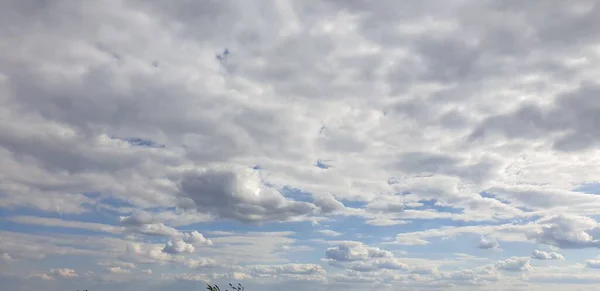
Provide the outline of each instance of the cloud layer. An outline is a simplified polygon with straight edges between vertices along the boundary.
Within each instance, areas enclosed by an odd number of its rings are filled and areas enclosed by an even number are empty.
[[[178,1],[26,1],[10,0],[0,3],[0,206],[0,289],[63,290],[76,285],[89,290],[166,290],[190,288],[199,282],[244,282],[250,290],[365,290],[431,290],[450,287],[459,290],[524,290],[556,288],[596,289],[600,239],[600,192],[598,120],[600,8],[593,0],[550,1],[542,5],[528,1],[315,1]]]

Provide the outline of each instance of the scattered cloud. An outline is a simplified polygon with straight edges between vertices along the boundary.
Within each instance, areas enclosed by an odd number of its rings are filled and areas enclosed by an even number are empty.
[[[478,248],[483,249],[497,249],[499,248],[499,244],[495,239],[486,237],[481,237],[481,239],[479,243]]]
[[[588,290],[600,281],[595,273],[597,252],[600,245],[600,174],[595,170],[600,161],[598,125],[600,60],[599,6],[590,1],[552,1],[547,6],[524,1],[323,1],[311,3],[281,0],[249,4],[242,1],[83,1],[73,5],[68,1],[7,1],[0,1],[1,46],[0,67],[0,290],[27,289],[64,290],[78,284],[89,290],[184,290],[197,283],[239,281],[249,284],[247,290],[364,290],[443,290],[528,290],[552,287]]]
[[[193,253],[195,249],[193,245],[187,243],[181,240],[173,242],[171,241],[167,242],[165,246],[162,251],[166,253],[176,254],[181,253]]]
[[[334,247],[327,248],[326,253],[327,258],[336,261],[351,261],[362,260],[372,258],[380,258],[393,257],[391,252],[374,247],[367,246],[360,242],[352,241],[346,241],[348,242],[343,242],[338,245]]]
[[[336,237],[339,236],[343,235],[343,233],[335,231],[329,229],[325,229],[323,230],[319,230],[318,232],[326,236]]]
[[[600,269],[600,259],[596,259],[594,260],[586,260],[586,266],[589,268],[596,269]]]
[[[498,269],[506,271],[512,271],[517,272],[526,271],[530,271],[532,270],[532,266],[530,264],[530,258],[526,257],[511,257],[504,260],[497,261],[495,265]]]
[[[531,258],[539,260],[559,260],[564,259],[564,255],[563,257],[561,254],[554,252],[549,252],[538,250],[534,250],[531,256]]]
[[[263,185],[257,173],[248,169],[216,170],[211,169],[198,173],[190,173],[184,176],[180,186],[182,194],[191,199],[197,210],[209,212],[220,218],[229,219],[245,222],[284,221],[302,217],[315,212],[316,208],[314,204],[290,200],[286,198],[275,189]]]
[[[64,268],[51,268],[48,272],[44,273],[36,273],[31,275],[30,277],[34,278],[38,278],[44,280],[54,280],[58,278],[62,278],[67,279],[74,278],[79,276],[75,271],[74,269]]]
[[[111,273],[118,274],[129,273],[130,271],[131,270],[120,268],[122,267],[112,267],[107,270]]]

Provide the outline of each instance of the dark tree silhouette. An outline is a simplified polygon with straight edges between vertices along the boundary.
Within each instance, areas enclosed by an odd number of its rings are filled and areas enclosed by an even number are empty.
[[[235,286],[230,283],[229,284],[229,285],[232,291],[244,291],[244,287],[239,283]],[[209,284],[207,284],[207,289],[210,291],[221,291],[220,288],[216,285],[212,286]],[[225,291],[229,291],[227,288]]]

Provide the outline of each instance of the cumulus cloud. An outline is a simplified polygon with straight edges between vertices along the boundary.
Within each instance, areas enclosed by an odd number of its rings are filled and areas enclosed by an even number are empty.
[[[504,260],[497,261],[495,264],[495,267],[501,270],[510,271],[515,272],[530,271],[534,268],[530,265],[530,258],[528,257],[511,257]]]
[[[541,230],[528,235],[539,243],[555,246],[562,248],[575,248],[600,247],[600,241],[592,236],[589,231],[597,229],[600,225],[593,218],[571,215],[559,215],[541,219],[537,222],[542,225]]]
[[[600,269],[600,259],[595,259],[593,260],[586,260],[586,266],[589,268],[596,269]]]
[[[345,269],[349,272],[357,272],[358,277],[367,276],[364,274],[379,274],[383,276],[388,272],[401,271],[416,275],[436,275],[438,272],[436,267],[428,267],[419,265],[409,258],[398,258],[392,252],[375,247],[369,246],[359,242],[349,241],[337,242],[337,246],[333,247],[327,248],[325,261],[331,265],[336,267]],[[413,264],[407,263],[412,261]]]
[[[499,243],[493,238],[486,237],[482,236],[478,246],[478,248],[483,249],[496,249],[499,247]]]
[[[168,241],[165,246],[162,250],[163,252],[172,254],[185,253],[193,253],[195,249],[193,245],[185,242],[181,240],[178,240],[174,242]]]
[[[351,261],[364,260],[372,258],[386,258],[393,257],[393,254],[391,252],[374,247],[367,246],[360,242],[348,241],[349,242],[344,242],[335,247],[331,247],[326,250],[326,254],[327,258],[337,261]]]
[[[67,279],[74,278],[79,276],[75,271],[74,269],[66,268],[51,268],[48,272],[44,273],[38,273],[30,275],[30,277],[38,278],[44,280],[54,280],[57,278],[63,278]]]
[[[331,194],[327,193],[323,194],[313,194],[313,200],[315,205],[320,209],[322,213],[326,214],[338,211],[344,210],[345,208],[344,204],[335,199]]]
[[[49,274],[65,278],[76,277],[78,276],[75,271],[74,269],[64,268],[53,269],[55,268],[51,269],[50,270]]]
[[[322,275],[326,273],[325,269],[319,265],[313,264],[285,264],[283,265],[255,265],[247,267],[250,272],[254,274],[279,275]]]
[[[68,1],[0,1],[1,53],[0,58],[0,205],[9,227],[1,232],[0,260],[36,271],[41,258],[45,264],[64,263],[62,256],[87,256],[92,260],[77,260],[85,270],[93,262],[131,259],[134,264],[171,264],[193,270],[151,279],[213,280],[223,278],[317,276],[335,278],[313,288],[335,290],[339,281],[366,282],[384,290],[400,286],[405,289],[452,288],[459,284],[474,286],[507,279],[492,271],[530,269],[530,264],[520,257],[498,261],[489,271],[470,267],[483,259],[463,259],[465,266],[433,259],[427,250],[436,249],[435,256],[445,255],[447,244],[467,244],[481,235],[480,249],[498,249],[498,242],[520,245],[506,252],[514,256],[521,245],[532,243],[584,253],[599,248],[597,215],[600,209],[598,187],[600,154],[593,149],[599,144],[598,30],[600,6],[591,1],[552,1],[547,6],[525,1],[324,1],[308,4],[303,1],[271,1],[250,4],[244,1],[81,1],[72,6]],[[427,255],[426,270],[444,266],[432,275],[415,267],[420,264],[360,242],[311,241],[305,231],[255,234],[259,228],[303,229],[307,220],[329,230],[318,235],[338,234],[375,244],[390,236],[389,247],[410,249],[414,257]],[[311,265],[281,265],[296,256],[309,260],[322,256],[320,244],[327,244],[326,261],[346,268],[330,275]],[[261,264],[262,271],[250,271],[215,263],[212,256],[241,266]],[[558,259],[557,252],[534,251],[530,259]],[[59,270],[34,275],[45,280],[61,277]],[[557,273],[554,279],[575,280],[576,276]],[[511,280],[499,288],[524,288]],[[101,266],[133,270],[123,264]],[[216,232],[204,238],[203,226]],[[576,282],[596,279],[584,274]],[[26,208],[29,216],[14,216]]]
[[[275,189],[263,185],[258,174],[248,169],[238,169],[220,170],[210,169],[197,173],[188,173],[182,180],[180,185],[181,193],[192,200],[196,208],[200,211],[205,211],[221,218],[237,220],[243,222],[284,221],[299,218],[314,213],[316,208],[314,204],[290,200],[285,197]]]
[[[183,241],[193,245],[211,245],[213,244],[211,240],[206,238],[202,234],[197,231],[193,231],[188,233],[183,233]]]
[[[108,269],[109,272],[115,274],[119,274],[128,273],[132,272],[130,270],[119,267],[112,267]]]
[[[558,253],[554,252],[549,252],[538,250],[534,250],[531,256],[531,258],[541,260],[559,260],[564,259],[564,256]]]

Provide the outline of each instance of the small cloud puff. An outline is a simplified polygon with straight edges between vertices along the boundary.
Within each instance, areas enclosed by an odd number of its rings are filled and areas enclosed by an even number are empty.
[[[529,271],[532,270],[532,266],[530,264],[530,258],[528,257],[511,257],[504,260],[497,261],[495,265],[496,268],[500,270],[515,272]]]
[[[167,242],[165,246],[162,250],[165,253],[175,254],[182,253],[192,253],[195,251],[195,247],[192,245],[187,243],[182,240],[180,240],[173,242],[171,241]]]
[[[547,252],[539,250],[534,250],[531,256],[531,258],[539,260],[555,260],[564,259],[564,256],[555,252]]]
[[[499,245],[499,244],[495,239],[491,238],[487,238],[482,236],[478,246],[478,248],[483,249],[498,249]]]

